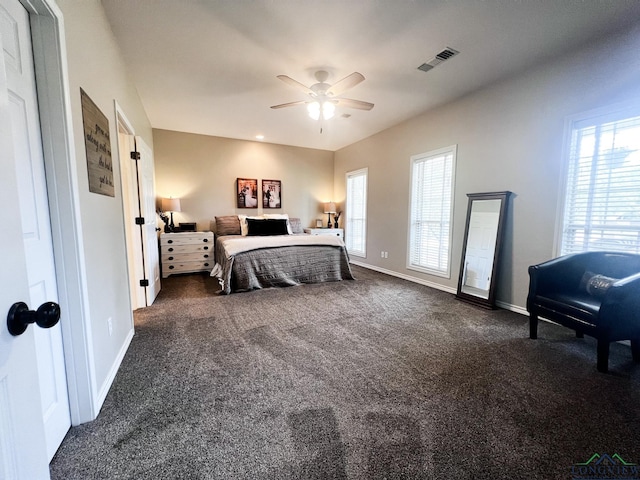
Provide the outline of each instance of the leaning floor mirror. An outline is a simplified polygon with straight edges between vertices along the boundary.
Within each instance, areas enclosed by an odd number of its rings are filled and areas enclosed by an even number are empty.
[[[496,278],[499,264],[504,225],[508,202],[511,191],[468,194],[468,207],[460,272],[456,297],[462,300],[487,308],[495,308]]]

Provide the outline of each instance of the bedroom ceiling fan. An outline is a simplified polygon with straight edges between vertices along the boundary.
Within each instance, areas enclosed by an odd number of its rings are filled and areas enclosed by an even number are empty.
[[[355,72],[349,75],[332,85],[325,83],[329,75],[325,70],[320,70],[315,73],[315,77],[318,82],[308,87],[286,75],[278,75],[277,78],[309,95],[310,99],[271,106],[272,109],[276,109],[300,105],[306,105],[309,116],[316,120],[321,119],[328,120],[334,116],[336,106],[366,110],[370,110],[374,107],[373,103],[345,98],[339,98],[338,96],[347,90],[361,83],[365,78],[362,74]]]

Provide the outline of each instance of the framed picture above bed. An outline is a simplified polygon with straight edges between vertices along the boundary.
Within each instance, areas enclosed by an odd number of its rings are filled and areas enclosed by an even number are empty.
[[[274,180],[262,179],[262,188],[263,208],[282,208],[282,197],[281,180]]]
[[[253,179],[237,178],[236,185],[237,208],[258,208],[258,179]]]

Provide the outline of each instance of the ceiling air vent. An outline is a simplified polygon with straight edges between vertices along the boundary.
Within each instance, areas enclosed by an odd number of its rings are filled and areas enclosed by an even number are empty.
[[[439,64],[451,58],[460,52],[449,47],[446,47],[443,51],[439,52],[435,57],[419,66],[418,69],[422,71],[426,72],[430,70]]]

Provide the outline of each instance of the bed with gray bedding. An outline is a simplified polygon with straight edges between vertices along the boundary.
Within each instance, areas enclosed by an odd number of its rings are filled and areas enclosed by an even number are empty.
[[[210,275],[217,277],[221,287],[220,293],[227,294],[264,288],[279,287],[354,279],[351,271],[347,252],[343,240],[335,236],[318,236],[302,234],[262,236],[244,236],[236,235],[220,236],[216,238],[215,249],[216,266]]]

